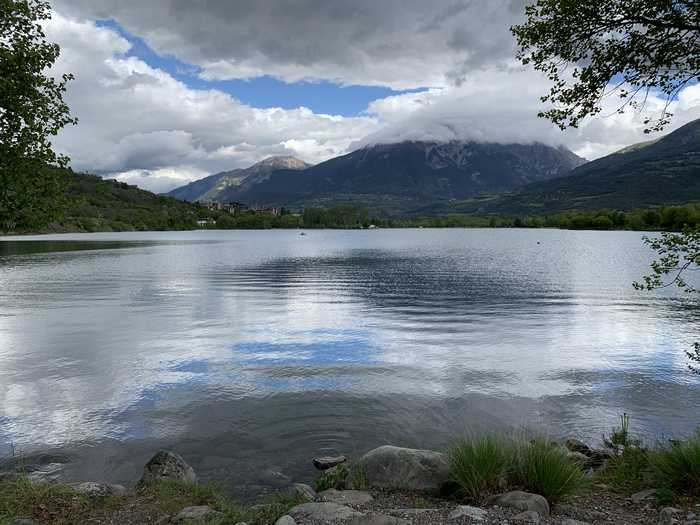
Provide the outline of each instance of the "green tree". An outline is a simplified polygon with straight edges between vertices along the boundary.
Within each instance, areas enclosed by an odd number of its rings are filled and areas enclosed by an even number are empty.
[[[696,287],[686,281],[685,277],[686,271],[697,271],[700,267],[700,231],[696,229],[687,229],[679,233],[666,232],[654,238],[645,237],[645,243],[655,250],[660,257],[651,264],[651,273],[643,277],[641,282],[634,282],[634,288],[642,290],[652,290],[674,286],[679,288],[688,293],[698,293],[699,291]],[[686,352],[688,357],[693,362],[688,366],[695,374],[700,374],[700,343],[695,343],[691,351]]]
[[[643,111],[647,95],[654,90],[665,97],[666,105],[658,115],[646,115],[647,131],[662,129],[672,116],[668,111],[669,104],[684,86],[697,80],[700,75],[700,2],[696,0],[537,0],[526,8],[526,23],[511,28],[518,42],[518,58],[525,64],[532,64],[536,70],[544,72],[552,82],[550,92],[541,99],[552,106],[539,114],[563,128],[577,126],[583,118],[601,112],[603,98],[615,94],[620,98],[619,113],[629,107]]]
[[[63,194],[65,174],[51,166],[65,167],[69,159],[54,152],[51,140],[65,125],[77,123],[62,98],[71,75],[64,75],[58,80],[46,74],[60,54],[59,45],[47,41],[41,24],[51,16],[49,3],[38,0],[0,0],[0,229],[37,228],[53,219],[58,209],[57,204]]]

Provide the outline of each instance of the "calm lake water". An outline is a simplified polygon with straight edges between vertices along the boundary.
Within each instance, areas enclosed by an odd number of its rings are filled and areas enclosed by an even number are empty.
[[[635,232],[580,232],[545,230],[422,230],[356,231],[226,231],[63,235],[0,240],[0,456],[13,446],[22,452],[53,449],[69,456],[63,474],[68,479],[134,483],[145,461],[161,446],[180,451],[205,480],[223,480],[241,496],[312,477],[311,456],[336,452],[355,455],[382,444],[442,448],[460,433],[526,427],[560,436],[576,434],[597,442],[623,411],[632,415],[633,429],[650,438],[691,433],[700,421],[700,390],[697,379],[687,372],[684,351],[699,337],[700,308],[674,289],[655,293],[634,292],[630,284],[646,272],[652,255]]]

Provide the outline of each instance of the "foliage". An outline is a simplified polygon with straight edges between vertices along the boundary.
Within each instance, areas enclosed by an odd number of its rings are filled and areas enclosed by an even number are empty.
[[[41,227],[59,215],[62,193],[65,187],[60,172],[48,169],[49,165],[65,166],[68,159],[53,150],[50,137],[55,136],[65,125],[77,123],[62,98],[71,75],[63,75],[58,81],[45,73],[56,61],[60,52],[58,45],[47,42],[41,23],[50,18],[50,8],[47,2],[39,0],[0,0],[0,229],[31,228]]]
[[[621,101],[617,112],[623,112],[628,107],[641,110],[652,90],[665,96],[666,106],[654,118],[647,116],[648,131],[662,129],[669,121],[668,105],[684,86],[697,80],[700,73],[700,39],[699,8],[697,0],[610,0],[603,2],[596,0],[539,0],[526,7],[527,22],[510,28],[518,40],[518,59],[546,74],[553,85],[541,101],[550,103],[553,107],[539,113],[562,128],[575,127],[586,117],[600,113],[604,98],[615,92]]]
[[[344,463],[330,469],[323,471],[316,479],[314,483],[315,489],[318,492],[329,489],[343,489],[347,488],[348,479],[350,476],[350,469]]]
[[[87,498],[78,494],[68,486],[51,483],[40,483],[32,482],[25,478],[11,482],[0,482],[0,523],[11,518],[20,517],[36,519],[53,523],[81,523],[81,517],[86,516],[90,509],[90,504]]]
[[[684,275],[689,271],[697,271],[700,267],[700,228],[696,224],[693,229],[686,227],[681,233],[663,233],[658,237],[645,237],[644,242],[658,253],[659,258],[651,263],[652,273],[643,277],[641,282],[632,283],[635,288],[641,290],[653,290],[671,286],[675,286],[689,293],[698,293],[697,289],[685,280]],[[686,352],[691,362],[689,369],[696,374],[700,374],[700,347],[700,343],[695,343],[692,349]]]
[[[696,495],[700,494],[700,431],[693,437],[678,441],[671,441],[657,450],[650,457],[651,466],[660,485],[667,488],[681,492],[688,492]]]
[[[567,451],[561,447],[552,445],[548,440],[538,438],[529,443],[521,443],[516,452],[516,458],[514,470],[514,480],[527,491],[542,494],[552,505],[573,495],[585,486],[587,481],[583,472],[579,466],[568,458]]]
[[[463,496],[470,501],[478,503],[486,496],[496,493],[506,481],[514,458],[514,447],[511,442],[493,435],[489,435],[479,438],[464,438],[458,441],[449,452],[451,479],[459,486]]]

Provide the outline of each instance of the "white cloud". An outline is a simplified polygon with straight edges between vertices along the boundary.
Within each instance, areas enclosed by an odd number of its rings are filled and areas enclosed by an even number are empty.
[[[137,183],[143,187],[160,191],[168,190],[165,178],[174,183],[198,175],[247,166],[270,155],[283,154],[297,155],[305,161],[314,163],[345,152],[351,142],[376,129],[378,120],[370,115],[350,118],[315,113],[304,107],[288,110],[277,108],[253,109],[220,90],[193,90],[161,70],[154,69],[139,59],[124,56],[130,44],[111,30],[88,21],[78,21],[56,14],[47,26],[47,35],[61,45],[63,51],[54,73],[73,72],[77,78],[70,84],[67,99],[73,113],[80,121],[78,126],[65,129],[55,142],[57,147],[71,156],[73,167]]]

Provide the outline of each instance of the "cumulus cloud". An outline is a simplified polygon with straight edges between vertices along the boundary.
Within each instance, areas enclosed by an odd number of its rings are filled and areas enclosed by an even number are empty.
[[[221,91],[191,89],[164,71],[152,68],[137,58],[124,56],[131,44],[113,31],[89,21],[80,21],[56,14],[47,26],[47,35],[61,45],[63,51],[54,73],[73,72],[77,79],[70,84],[66,99],[80,121],[78,126],[66,128],[56,140],[56,147],[71,155],[73,167],[136,182],[143,187],[156,190],[168,189],[160,177],[168,177],[170,182],[190,180],[193,174],[203,174],[247,166],[270,155],[291,154],[313,163],[345,152],[350,142],[376,129],[377,120],[369,115],[352,118],[318,114],[304,107],[288,110],[277,108],[252,108]]]
[[[492,67],[513,56],[514,42],[508,27],[522,19],[525,0],[457,0],[430,2],[423,0],[355,0],[351,1],[305,0],[280,0],[273,2],[254,0],[205,0],[194,2],[187,0],[119,0],[56,0],[55,4],[59,10],[82,16],[115,19],[129,31],[145,38],[149,45],[163,54],[173,54],[185,61],[200,67],[202,77],[210,79],[249,78],[264,75],[271,75],[290,82],[306,79],[325,79],[343,84],[380,85],[401,89],[425,86],[442,86],[461,81],[469,72],[482,67]]]

